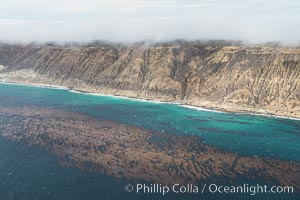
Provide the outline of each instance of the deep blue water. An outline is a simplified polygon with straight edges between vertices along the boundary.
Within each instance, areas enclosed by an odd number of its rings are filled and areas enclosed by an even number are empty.
[[[0,137],[0,200],[160,200],[196,200],[200,199],[213,200],[250,200],[254,199],[261,200],[296,200],[300,197],[294,194],[270,195],[257,195],[253,196],[236,194],[232,195],[202,194],[178,194],[170,193],[165,196],[158,194],[145,194],[127,193],[124,189],[126,185],[130,183],[134,185],[134,183],[121,179],[117,179],[95,172],[81,171],[75,168],[63,166],[60,162],[58,158],[37,147],[28,146],[28,144],[14,142]],[[137,183],[145,183],[145,181],[140,181]],[[245,183],[242,179],[241,184]],[[253,185],[257,184],[256,181]],[[247,181],[246,183],[251,183]]]
[[[285,160],[300,161],[300,121],[294,120],[235,114],[200,111],[186,108],[173,104],[163,104],[144,102],[127,99],[74,93],[66,90],[61,90],[15,85],[0,84],[0,105],[6,106],[38,105],[43,107],[67,110],[78,112],[104,119],[135,125],[146,129],[181,135],[192,134],[197,135],[203,139],[205,143],[230,151],[245,155],[254,155]],[[30,200],[34,199],[49,200],[87,200],[118,199],[225,199],[298,199],[300,196],[282,196],[278,195],[254,196],[245,195],[221,196],[213,195],[207,196],[191,195],[162,197],[158,195],[137,195],[126,193],[123,188],[129,181],[114,178],[94,172],[88,172],[61,165],[58,158],[36,147],[30,147],[26,144],[12,142],[0,137],[0,200]]]
[[[164,104],[144,102],[128,99],[103,96],[97,96],[71,92],[67,90],[62,90],[43,88],[15,85],[0,84],[0,92],[1,104],[10,105],[35,105],[52,108],[75,111],[100,118],[138,126],[145,129],[181,135],[197,135],[203,139],[205,143],[221,148],[227,151],[235,152],[245,155],[261,156],[269,158],[274,158],[286,160],[300,161],[300,120],[295,120],[285,119],[239,114],[222,113],[201,111],[185,108],[175,104]]]

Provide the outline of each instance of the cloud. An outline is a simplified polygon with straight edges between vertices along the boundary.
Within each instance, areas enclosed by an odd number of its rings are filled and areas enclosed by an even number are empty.
[[[300,2],[296,0],[275,0],[271,1],[265,0],[256,0],[244,2],[233,0],[189,0],[183,1],[173,0],[70,0],[0,0],[0,40],[11,41],[79,41],[84,42],[96,39],[131,42],[149,39],[153,40],[190,39],[224,39],[243,40],[251,42],[279,41],[289,43],[300,42]]]

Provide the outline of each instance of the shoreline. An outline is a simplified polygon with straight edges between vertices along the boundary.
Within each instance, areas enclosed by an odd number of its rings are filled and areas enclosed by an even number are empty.
[[[70,92],[75,93],[88,95],[97,96],[110,97],[114,98],[118,98],[130,100],[134,101],[145,102],[161,104],[173,104],[180,105],[180,103],[168,101],[153,100],[149,99],[137,98],[123,96],[119,95],[115,95],[100,93],[84,91],[80,90],[72,89],[68,89]]]
[[[291,120],[300,121],[300,117],[290,117],[281,115],[269,114],[265,114],[257,112],[250,112],[242,111],[236,112],[223,109],[218,110],[218,109],[213,108],[209,108],[191,105],[192,104],[183,104],[185,103],[167,101],[155,100],[139,98],[129,97],[119,95],[103,94],[104,93],[91,92],[80,90],[76,90],[76,89],[64,86],[55,85],[43,84],[24,83],[16,82],[9,82],[1,80],[0,84],[4,84],[17,85],[33,87],[44,88],[52,89],[65,90],[74,93],[89,95],[95,96],[99,96],[116,98],[120,98],[135,101],[154,103],[161,104],[174,104],[186,109],[191,109],[201,111],[220,113],[237,114],[247,115],[258,116],[273,118],[280,119],[287,119]]]
[[[54,85],[42,84],[36,84],[22,83],[14,82],[0,81],[0,84],[15,85],[26,86],[37,87],[42,88],[55,89],[66,90],[70,90],[70,88],[65,86]]]

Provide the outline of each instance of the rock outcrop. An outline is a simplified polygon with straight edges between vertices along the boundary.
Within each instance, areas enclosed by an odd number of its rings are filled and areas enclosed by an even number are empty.
[[[239,111],[266,113],[294,117],[300,117],[300,48],[277,48],[257,46],[232,46],[207,44],[207,45],[191,45],[181,46],[154,46],[148,47],[138,46],[132,47],[128,46],[118,47],[72,47],[21,45],[0,45],[0,80],[15,82],[43,84],[50,84],[66,86],[82,91],[97,92],[140,98],[153,99],[178,102],[192,105],[231,111]]]
[[[300,163],[248,156],[242,156],[237,154],[225,152],[219,149],[204,144],[198,136],[176,136],[171,134],[151,132],[132,126],[93,118],[76,113],[33,106],[4,106],[0,105],[0,136],[16,141],[20,141],[45,148],[50,152],[60,157],[65,164],[74,165],[83,170],[99,171],[117,178],[124,178],[134,181],[142,180],[169,185],[176,183],[185,184],[196,183],[200,181],[204,183],[227,183],[236,184],[242,178],[249,180],[262,181],[271,185],[293,186],[295,194],[300,191]]]

